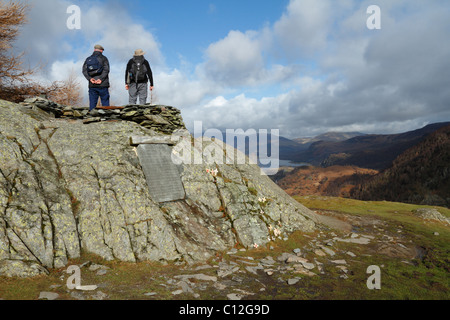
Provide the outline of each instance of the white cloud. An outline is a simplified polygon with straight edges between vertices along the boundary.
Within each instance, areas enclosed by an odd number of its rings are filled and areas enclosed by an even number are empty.
[[[243,33],[239,31],[230,31],[226,38],[210,45],[206,51],[206,61],[197,72],[204,73],[205,77],[219,83],[226,84],[232,86],[252,84],[256,80],[260,78],[261,72],[265,67],[260,44],[257,38],[258,34],[254,32]]]
[[[205,109],[216,108],[225,107],[228,102],[223,96],[219,96],[206,103],[203,107]]]
[[[66,21],[67,17],[66,11],[68,6],[70,6],[70,2],[65,0],[49,0],[36,2],[36,1],[20,1],[25,3],[30,4],[27,16],[28,23],[22,27],[20,36],[15,44],[17,50],[24,50],[27,54],[27,62],[33,67],[39,64],[47,64],[52,62],[55,57],[62,57],[73,48],[68,41],[63,39],[64,35],[67,35]]]
[[[77,75],[78,80],[86,80],[83,76],[80,71],[82,68],[83,63],[80,61],[75,61],[69,60],[65,61],[61,61],[57,60],[59,61],[54,62],[51,66],[49,74],[49,80],[52,81],[60,81],[66,79],[68,75],[72,72],[76,73]]]
[[[91,6],[84,10],[82,32],[86,34],[86,37],[90,39],[91,48],[98,43],[102,45],[105,49],[105,55],[108,54],[112,60],[126,60],[132,58],[133,54],[136,49],[143,49],[146,53],[146,57],[150,59],[154,65],[164,67],[164,58],[160,50],[160,45],[154,35],[143,27],[142,25],[134,22],[128,12],[120,5],[110,5],[105,4],[101,5]]]
[[[320,1],[314,0],[291,0],[283,16],[275,24],[273,28],[274,34],[282,50],[278,51],[279,56],[286,56],[292,59],[297,59],[301,57],[309,56],[317,51],[325,48],[328,43],[327,38],[329,34],[330,28],[333,23],[331,13],[334,8],[330,1],[324,0]]]
[[[204,82],[194,79],[192,79],[178,69],[175,69],[170,72],[156,72],[154,76],[156,80],[155,89],[155,93],[158,97],[158,103],[163,103],[172,105],[179,108],[188,109],[196,108],[207,95],[217,95],[220,91],[212,83]]]

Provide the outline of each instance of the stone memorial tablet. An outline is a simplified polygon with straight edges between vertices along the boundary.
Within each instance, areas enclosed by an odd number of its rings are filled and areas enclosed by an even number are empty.
[[[181,200],[185,199],[185,192],[177,165],[174,164],[171,157],[172,151],[168,145],[162,144],[142,144],[137,147],[138,156],[146,178],[149,188],[150,194],[155,201],[159,203]]]

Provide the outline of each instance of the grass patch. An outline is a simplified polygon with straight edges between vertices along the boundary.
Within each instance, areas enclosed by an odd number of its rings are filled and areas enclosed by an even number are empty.
[[[450,228],[440,223],[426,221],[414,215],[413,211],[422,208],[432,208],[436,209],[446,217],[450,217],[450,209],[441,207],[436,207],[399,203],[383,201],[379,202],[371,201],[362,201],[350,199],[318,196],[307,196],[299,197],[297,196],[293,198],[312,210],[326,210],[364,217],[371,217],[387,221],[396,226],[405,228],[412,234],[421,237],[427,243],[437,246],[445,246],[449,249],[450,239]],[[435,232],[439,232],[439,237],[429,237]]]
[[[367,217],[381,220],[387,224],[386,233],[399,234],[405,243],[412,243],[423,248],[426,253],[423,259],[417,259],[413,261],[414,265],[405,264],[403,259],[388,258],[380,255],[362,256],[364,250],[348,247],[352,251],[362,258],[353,273],[361,276],[355,278],[356,283],[368,278],[364,268],[369,265],[382,265],[383,285],[382,290],[373,292],[366,289],[359,292],[360,286],[350,286],[346,288],[340,288],[332,298],[340,298],[342,292],[342,298],[346,299],[345,294],[349,294],[352,298],[361,299],[398,299],[403,300],[418,299],[423,300],[446,299],[450,298],[450,228],[438,222],[425,221],[414,215],[413,211],[419,208],[434,208],[447,217],[450,216],[450,210],[447,208],[389,202],[383,201],[377,202],[318,196],[293,197],[307,207],[313,210],[326,210],[345,214],[356,217]],[[358,265],[365,266],[358,270]],[[437,237],[434,232],[440,233]]]
[[[450,217],[450,209],[442,207],[419,205],[382,201],[363,201],[345,198],[317,196],[294,196],[293,198],[304,205],[310,208],[326,210],[333,210],[349,214],[368,215],[376,216],[382,218],[395,218],[395,215],[399,216],[407,214],[409,217],[413,216],[412,211],[421,208],[433,208],[438,210],[442,214],[447,217]]]

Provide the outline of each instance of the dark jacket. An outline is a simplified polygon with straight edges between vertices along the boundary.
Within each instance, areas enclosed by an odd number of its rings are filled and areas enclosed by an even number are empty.
[[[83,66],[83,74],[85,77],[89,82],[89,88],[109,88],[110,86],[109,78],[110,66],[108,59],[100,52],[96,51],[92,54],[96,55],[103,65],[103,70],[102,74],[97,76],[91,77],[88,73],[87,69],[87,65],[86,60]],[[100,79],[102,82],[100,85],[96,84],[92,84],[90,81],[92,77],[93,78],[96,80]]]
[[[148,61],[142,56],[135,56],[131,59],[130,59],[127,65],[125,75],[125,82],[126,84],[135,83],[135,81],[130,81],[130,72],[132,69],[134,60],[135,61],[141,61],[145,66],[147,70],[145,77],[143,80],[136,82],[139,83],[146,83],[150,81],[151,86],[154,86],[152,70]]]

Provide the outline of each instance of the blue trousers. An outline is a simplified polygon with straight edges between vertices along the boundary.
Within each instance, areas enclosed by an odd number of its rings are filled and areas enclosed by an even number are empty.
[[[110,106],[110,99],[109,88],[89,88],[89,93],[90,107],[89,109],[90,111],[96,108],[98,102],[98,98],[100,97],[102,106]]]

